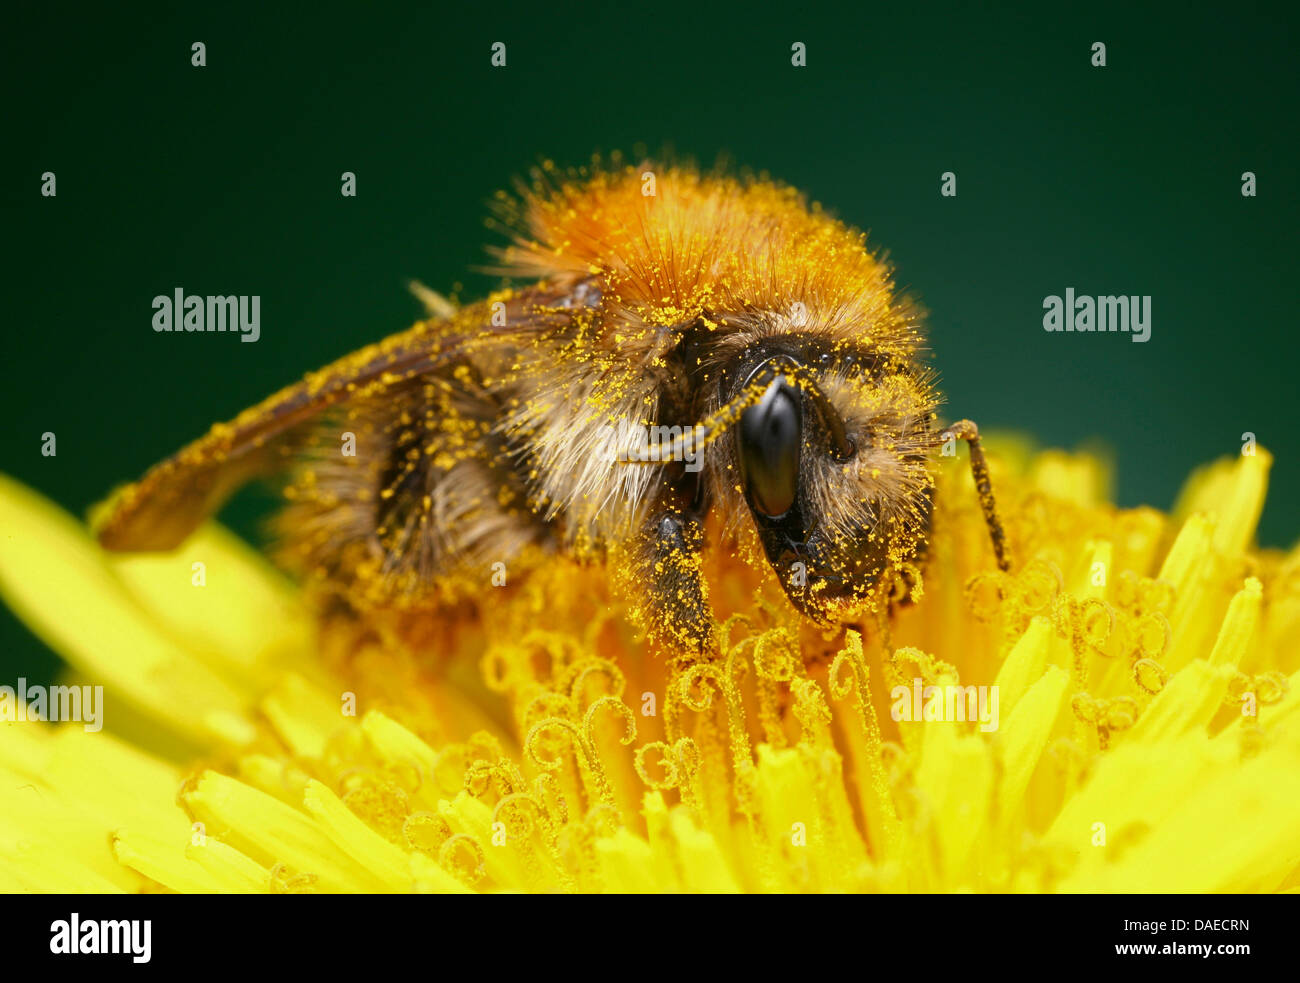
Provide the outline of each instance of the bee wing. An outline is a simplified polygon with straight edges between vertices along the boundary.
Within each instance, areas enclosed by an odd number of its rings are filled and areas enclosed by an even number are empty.
[[[406,381],[445,367],[473,350],[502,343],[555,323],[556,309],[548,306],[559,298],[538,293],[519,295],[507,302],[503,326],[488,326],[492,311],[486,303],[460,311],[449,320],[422,322],[411,329],[348,355],[246,410],[229,422],[215,425],[207,434],[160,463],[117,497],[97,533],[101,545],[116,551],[162,551],[177,548],[196,527],[244,483],[277,470],[287,462],[304,427],[332,406],[360,397],[378,395]]]

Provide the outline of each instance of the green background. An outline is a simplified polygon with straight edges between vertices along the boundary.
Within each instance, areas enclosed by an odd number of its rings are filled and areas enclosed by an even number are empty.
[[[1137,11],[1121,6],[1015,10],[875,4],[823,12],[808,4],[678,7],[657,3],[381,9],[361,5],[131,10],[58,6],[5,14],[3,185],[6,247],[2,468],[77,512],[203,431],[310,369],[412,323],[419,308],[403,287],[408,277],[473,299],[493,284],[469,269],[485,261],[484,201],[543,156],[580,165],[596,150],[666,147],[709,164],[720,155],[798,186],[888,249],[903,282],[926,304],[951,416],[972,416],[985,428],[1019,428],[1067,448],[1099,436],[1115,450],[1120,504],[1168,507],[1187,472],[1208,459],[1237,452],[1245,430],[1278,455],[1260,540],[1287,546],[1299,535],[1300,467],[1288,444],[1296,424],[1297,140],[1296,17],[1235,4]],[[262,295],[262,340],[251,345],[228,336],[153,333],[151,299],[181,286],[189,293]],[[1153,339],[1043,332],[1042,299],[1072,286],[1080,293],[1152,295]],[[47,675],[53,659],[6,611],[0,624],[0,677]],[[226,517],[250,537],[270,502],[256,493],[240,497]],[[939,175],[957,172],[958,197],[939,196]],[[358,197],[339,196],[342,171],[358,174]],[[57,172],[57,198],[39,196],[40,174]],[[1242,171],[1258,174],[1258,198],[1240,196]],[[489,66],[492,42],[508,44],[507,68]],[[207,44],[207,68],[190,67],[190,44]],[[791,42],[807,44],[807,68],[790,66]],[[40,456],[42,432],[57,433],[58,457]],[[1090,45],[1106,42],[1108,66],[1090,66]]]

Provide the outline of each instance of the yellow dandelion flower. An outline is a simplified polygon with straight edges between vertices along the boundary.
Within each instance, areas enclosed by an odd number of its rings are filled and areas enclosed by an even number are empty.
[[[247,547],[213,524],[167,557],[104,554],[79,523],[13,480],[0,480],[0,590],[11,607],[69,663],[67,685],[103,685],[103,732],[79,722],[32,722],[7,690],[0,728],[0,888],[10,891],[348,892],[1279,891],[1300,889],[1300,552],[1252,548],[1270,461],[1265,452],[1214,465],[1193,476],[1172,515],[1108,505],[1104,467],[1094,458],[999,445],[991,463],[1017,567],[995,570],[970,476],[945,461],[929,557],[894,616],[828,632],[804,624],[757,575],[721,551],[707,562],[722,625],[720,659],[673,670],[634,634],[601,569],[560,559],[521,585],[481,600],[481,617],[450,616],[424,651],[342,635]]]

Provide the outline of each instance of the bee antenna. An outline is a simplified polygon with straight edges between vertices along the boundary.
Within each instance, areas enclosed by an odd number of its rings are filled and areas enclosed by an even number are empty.
[[[983,451],[978,428],[972,420],[961,420],[944,430],[944,436],[967,441],[969,448],[971,469],[981,507],[990,535],[999,569],[1005,572],[1010,571],[1011,563],[1004,530],[997,512],[987,462]]]
[[[751,374],[737,395],[671,442],[666,450],[647,445],[634,454],[635,463],[657,463],[670,460],[681,460],[686,455],[694,455],[717,440],[738,420],[745,410],[759,402],[770,383],[782,373],[792,385],[796,385],[809,395],[829,436],[832,454],[840,461],[849,460],[856,452],[856,447],[847,434],[843,418],[807,371],[806,367],[787,356],[781,355],[764,362]]]
[[[839,461],[847,461],[857,452],[852,440],[848,437],[843,417],[826,396],[806,366],[787,355],[778,355],[757,367],[746,382],[744,389],[748,390],[757,384],[765,389],[778,372],[784,371],[788,382],[797,386],[810,396],[828,436],[832,455]]]

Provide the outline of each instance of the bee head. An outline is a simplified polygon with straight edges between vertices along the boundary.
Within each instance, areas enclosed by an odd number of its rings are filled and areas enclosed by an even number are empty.
[[[742,408],[731,424],[731,453],[739,486],[770,565],[793,605],[816,622],[828,623],[861,607],[888,567],[900,570],[920,553],[928,531],[933,487],[927,457],[934,443],[932,388],[914,366],[873,352],[817,351],[787,343],[775,348],[769,343],[743,356],[728,384],[728,401]]]

